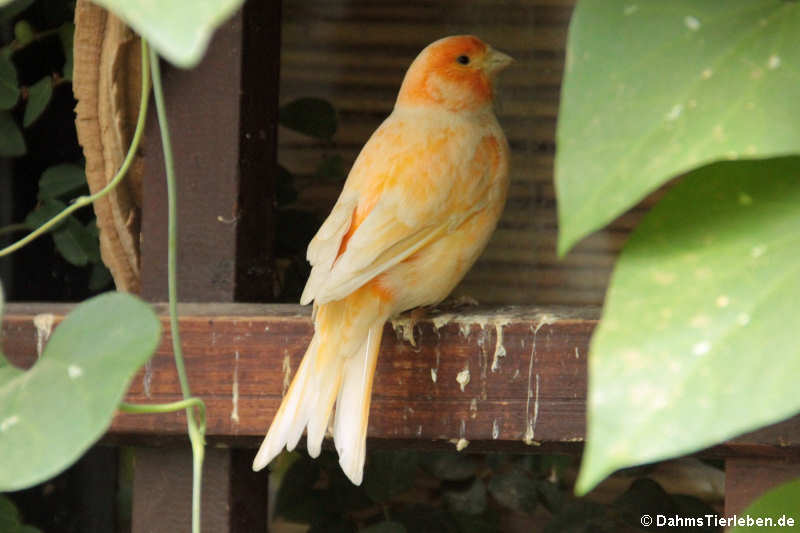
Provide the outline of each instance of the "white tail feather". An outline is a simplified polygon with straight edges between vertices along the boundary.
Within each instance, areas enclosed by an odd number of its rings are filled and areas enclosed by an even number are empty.
[[[272,461],[285,446],[288,450],[293,450],[307,426],[307,443],[309,455],[316,457],[320,454],[321,446],[335,400],[337,405],[334,426],[334,439],[343,471],[354,484],[362,482],[366,448],[366,435],[373,378],[381,339],[384,320],[378,320],[367,331],[367,335],[355,353],[341,353],[342,346],[321,341],[320,333],[316,332],[262,444],[253,462],[253,470],[260,470]]]
[[[320,345],[319,335],[315,334],[308,348],[262,444],[253,462],[253,470],[260,470],[272,461],[285,446],[289,451],[295,448],[307,425],[315,427],[320,423],[327,425],[332,405],[320,407],[320,385],[329,381],[337,384],[340,380],[342,362],[335,356],[326,356],[326,352]]]
[[[366,438],[373,380],[383,328],[383,320],[369,328],[367,337],[357,353],[345,361],[343,381],[338,395],[334,428],[334,441],[339,457],[339,463],[343,471],[354,484],[360,485],[362,481],[366,449]]]

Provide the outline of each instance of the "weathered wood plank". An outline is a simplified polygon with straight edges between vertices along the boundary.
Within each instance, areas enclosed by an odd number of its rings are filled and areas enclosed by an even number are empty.
[[[513,307],[496,309],[468,308],[455,313],[437,313],[413,326],[417,348],[407,342],[408,320],[401,320],[386,326],[375,383],[369,430],[369,437],[421,444],[465,440],[510,450],[532,450],[524,442],[573,449],[585,436],[586,358],[588,343],[598,315],[597,309]],[[203,397],[209,408],[208,430],[210,439],[224,440],[238,446],[254,446],[268,427],[283,393],[304,352],[312,332],[308,308],[290,305],[226,304],[182,305],[181,328],[188,371],[194,393]],[[70,306],[9,304],[3,323],[4,352],[17,364],[30,365],[35,360],[38,339],[33,317],[44,311],[54,312],[57,323]],[[796,418],[718,446],[708,453],[724,456],[800,456],[800,419]],[[165,334],[153,360],[134,378],[126,400],[136,402],[176,401],[180,394],[171,354],[169,334]],[[185,435],[184,414],[167,415],[118,415],[109,432],[116,439],[134,439],[138,436],[165,437]]]

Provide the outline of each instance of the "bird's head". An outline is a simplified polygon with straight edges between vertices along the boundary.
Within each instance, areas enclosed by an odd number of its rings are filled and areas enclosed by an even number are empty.
[[[474,110],[491,105],[493,94],[493,86],[495,75],[506,67],[513,61],[511,57],[495,50],[476,37],[469,35],[461,35],[448,37],[438,40],[427,46],[417,57],[407,71],[397,99],[397,106],[441,106],[451,111]]]

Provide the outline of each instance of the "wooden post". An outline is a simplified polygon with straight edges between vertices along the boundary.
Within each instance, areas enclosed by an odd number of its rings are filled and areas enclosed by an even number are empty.
[[[248,0],[243,9],[218,30],[201,64],[189,72],[164,65],[165,96],[178,182],[179,251],[178,292],[180,301],[201,302],[268,301],[273,298],[272,242],[274,237],[272,204],[276,161],[276,138],[280,48],[280,1]],[[203,514],[204,530],[225,533],[267,531],[267,474],[254,475],[250,469],[253,452],[208,448],[204,471]],[[185,443],[174,449],[141,448],[137,451],[134,481],[133,533],[190,531],[191,468],[190,448]],[[142,245],[142,296],[151,301],[167,300],[167,216],[165,176],[160,136],[154,113],[150,115],[146,134],[144,162]],[[195,380],[190,379],[194,394],[204,395]],[[185,348],[187,359],[192,357],[191,348]]]
[[[177,177],[179,225],[179,299],[186,302],[270,301],[273,297],[272,246],[273,236],[273,180],[277,166],[276,157],[277,102],[280,53],[280,1],[250,0],[240,12],[218,30],[203,61],[194,70],[186,71],[163,64],[165,95]],[[153,110],[148,118],[144,151],[142,243],[142,297],[152,301],[165,301],[167,297],[166,255],[167,249],[167,205],[164,163],[157,121]]]

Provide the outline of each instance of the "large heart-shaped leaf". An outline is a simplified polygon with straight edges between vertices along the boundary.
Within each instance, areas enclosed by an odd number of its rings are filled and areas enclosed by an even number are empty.
[[[797,307],[800,296],[800,157],[789,157],[762,161],[722,162],[695,171],[666,195],[635,231],[619,258],[607,295],[602,320],[592,340],[589,361],[588,436],[577,490],[586,491],[615,469],[692,452],[800,412],[797,378],[800,373],[800,348],[796,336],[800,323]]]
[[[795,529],[800,523],[800,482],[799,478],[769,491],[752,503],[741,513],[737,517],[737,521],[734,528],[730,529],[730,533],[738,533],[771,531],[780,532]],[[772,527],[753,524],[748,525],[748,517],[754,521],[759,518],[772,520]],[[744,524],[739,525],[740,521]]]
[[[150,0],[92,0],[109,10],[122,19],[149,42],[161,55],[176,65],[187,68],[196,65],[204,54],[214,30],[234,13],[242,4],[244,0],[171,0],[158,2]]]
[[[0,360],[0,462],[0,491],[11,491],[31,486],[53,476],[73,463],[108,427],[134,373],[152,355],[160,336],[160,322],[148,305],[133,296],[122,293],[108,293],[86,301],[74,309],[53,333],[40,358],[28,372],[7,366],[7,361]]]
[[[800,37],[800,3],[780,0],[727,0],[723,2],[698,2],[694,0],[607,0],[579,2],[570,26],[557,134],[556,178],[559,212],[559,253],[564,253],[578,240],[612,220],[670,178],[716,160],[766,157],[800,153]]]

